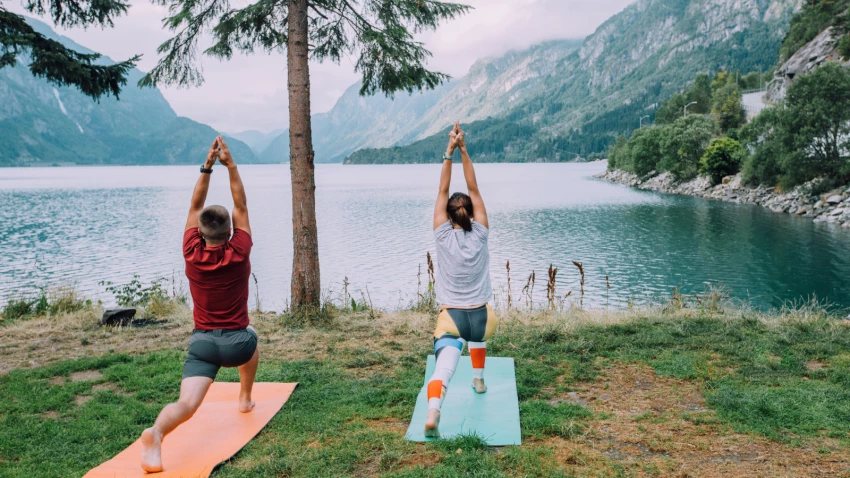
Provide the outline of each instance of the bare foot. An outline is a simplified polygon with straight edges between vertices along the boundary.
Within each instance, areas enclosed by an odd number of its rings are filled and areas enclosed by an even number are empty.
[[[481,394],[485,393],[487,390],[487,388],[485,384],[483,379],[473,379],[472,387],[475,391],[476,393]]]
[[[238,407],[240,412],[243,413],[247,413],[252,411],[255,405],[255,402],[251,400],[244,400],[240,399],[239,407]]]
[[[439,430],[440,414],[440,410],[436,409],[429,409],[427,418],[425,424],[425,428],[424,433],[425,437],[434,438],[439,438],[440,436]]]
[[[143,447],[141,459],[141,467],[147,472],[154,473],[163,471],[161,456],[161,436],[152,428],[145,429],[141,436],[141,440]]]

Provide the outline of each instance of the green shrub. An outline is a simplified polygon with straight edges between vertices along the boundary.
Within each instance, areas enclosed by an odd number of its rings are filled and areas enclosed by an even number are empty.
[[[629,142],[629,149],[632,171],[642,177],[657,169],[657,166],[661,156],[661,144],[668,128],[663,126],[659,126],[636,130],[633,134]]]
[[[749,152],[743,162],[742,169],[742,179],[745,184],[752,185],[764,184],[771,186],[776,185],[782,174],[780,159],[785,153],[782,137],[783,128],[781,123],[783,110],[779,108],[769,108],[764,110],[749,123],[740,130],[740,141]]]
[[[700,173],[709,176],[714,184],[719,183],[723,177],[735,174],[740,170],[741,161],[744,154],[744,149],[738,141],[727,137],[713,139],[700,161]]]
[[[2,320],[7,321],[15,320],[32,315],[34,309],[33,307],[35,302],[31,300],[23,298],[19,298],[15,299],[11,299],[3,306],[2,315]]]
[[[741,126],[746,121],[746,115],[742,105],[742,94],[736,83],[730,82],[720,88],[714,93],[712,101],[712,113],[715,117],[722,131],[727,131]]]
[[[840,40],[838,46],[838,51],[844,60],[850,60],[850,34],[843,36]]]
[[[677,179],[691,179],[697,175],[699,168],[699,162],[711,140],[717,132],[718,128],[712,117],[701,115],[690,115],[679,119],[664,129],[661,142],[661,158],[658,164],[659,169],[672,173]]]
[[[627,146],[627,139],[622,135],[617,137],[615,143],[609,150],[607,167],[610,170],[618,169],[629,170],[629,162]]]
[[[788,89],[784,119],[779,123],[784,126],[783,139],[786,153],[783,157],[783,187],[792,187],[818,177],[834,177],[845,181],[850,178],[850,163],[845,155],[850,146],[850,83],[850,69],[833,62],[828,62],[815,70],[798,78]]]
[[[170,299],[164,286],[166,278],[154,279],[148,286],[142,283],[138,274],[134,274],[133,278],[129,283],[121,285],[115,285],[111,282],[107,281],[100,281],[99,285],[105,286],[106,291],[112,293],[115,298],[118,305],[124,307],[144,307],[152,301],[158,301],[162,302]]]
[[[37,296],[22,296],[9,299],[3,307],[0,317],[5,321],[53,315],[61,313],[69,313],[81,310],[92,305],[92,301],[81,299],[73,287],[63,286],[49,290],[45,288],[40,291]]]

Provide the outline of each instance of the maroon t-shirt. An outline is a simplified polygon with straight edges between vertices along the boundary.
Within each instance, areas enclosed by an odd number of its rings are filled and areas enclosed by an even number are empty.
[[[191,228],[184,233],[183,251],[186,264],[186,275],[188,279],[194,307],[193,313],[195,328],[202,330],[231,329],[243,329],[249,325],[248,307],[249,285],[251,270],[249,257],[253,243],[250,234],[237,228],[230,239],[222,245],[214,247],[206,246],[197,228]]]

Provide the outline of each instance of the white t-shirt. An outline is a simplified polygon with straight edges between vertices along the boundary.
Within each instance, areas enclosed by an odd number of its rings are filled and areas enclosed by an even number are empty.
[[[488,242],[489,229],[473,220],[471,233],[460,229],[454,229],[449,220],[434,230],[436,249],[436,299],[439,304],[451,306],[473,306],[488,303],[492,296]]]

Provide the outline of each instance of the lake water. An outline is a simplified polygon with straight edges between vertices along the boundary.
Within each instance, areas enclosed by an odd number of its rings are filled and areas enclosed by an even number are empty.
[[[514,302],[523,302],[519,294],[529,274],[536,270],[535,302],[545,301],[546,270],[551,262],[558,268],[557,294],[579,296],[579,276],[571,260],[583,262],[586,273],[586,305],[601,306],[668,298],[675,286],[685,293],[702,293],[708,284],[725,286],[732,295],[763,307],[814,296],[845,308],[850,306],[850,232],[756,207],[637,191],[591,178],[605,167],[603,163],[583,164],[478,164],[478,178],[490,215],[493,284],[500,304],[506,300],[506,262],[510,260]],[[41,286],[71,283],[91,298],[113,302],[98,281],[127,282],[138,272],[144,280],[174,276],[184,285],[181,242],[188,203],[198,172],[195,166],[0,169],[0,299],[31,291]],[[347,276],[350,290],[358,298],[367,291],[375,305],[391,309],[405,306],[417,296],[417,268],[424,267],[426,252],[434,250],[431,229],[440,165],[356,166],[318,165],[316,171],[321,277],[328,296],[337,299]],[[291,264],[291,197],[288,165],[241,166],[247,192],[255,243],[252,260],[264,309],[282,310],[288,301]],[[226,172],[221,167],[213,175],[208,204],[231,205]],[[465,189],[461,170],[456,165],[452,190]]]

